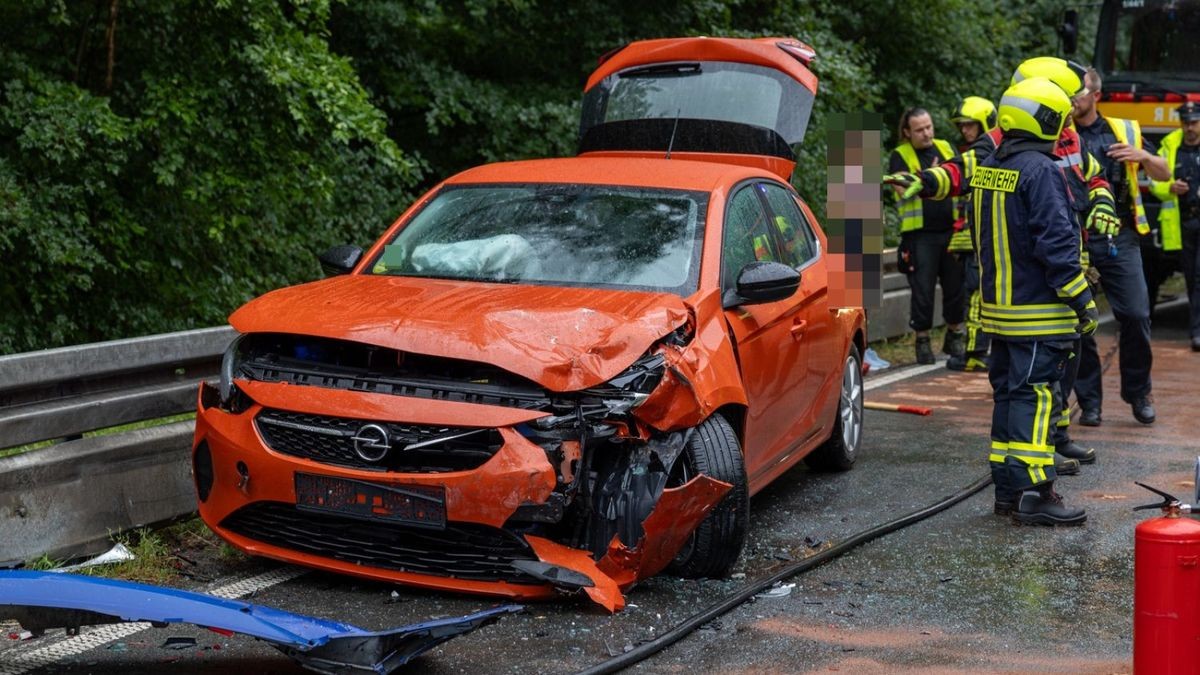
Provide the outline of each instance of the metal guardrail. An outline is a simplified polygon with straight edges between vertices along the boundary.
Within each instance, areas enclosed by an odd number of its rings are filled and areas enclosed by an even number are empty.
[[[100,551],[113,533],[177,518],[196,510],[189,458],[194,425],[189,421],[101,436],[80,437],[84,432],[194,411],[198,382],[217,376],[222,353],[236,333],[228,326],[62,348],[0,357],[0,450],[51,439],[63,439],[45,448],[0,458],[0,561],[50,556],[63,557]],[[871,341],[906,333],[910,293],[904,276],[895,272],[895,249],[884,250],[883,305],[868,311]]]
[[[221,355],[236,333],[228,326],[17,354],[0,357],[0,448],[10,448],[45,440],[64,439],[48,447],[0,458],[0,560],[26,559],[47,555],[58,558],[102,549],[110,534],[178,517],[196,509],[188,458],[193,426],[190,421],[102,436],[80,437],[84,432],[194,411],[198,382],[218,374]]]

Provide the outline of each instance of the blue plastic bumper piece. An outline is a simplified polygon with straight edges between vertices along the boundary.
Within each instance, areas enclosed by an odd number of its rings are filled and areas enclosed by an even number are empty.
[[[38,635],[47,628],[65,627],[73,631],[84,625],[145,621],[156,625],[186,623],[248,635],[266,641],[314,671],[330,673],[360,670],[384,675],[443,642],[524,608],[519,605],[504,605],[465,616],[429,621],[383,631],[369,631],[347,624],[199,593],[103,578],[33,571],[0,570],[0,616],[18,619],[24,628]]]

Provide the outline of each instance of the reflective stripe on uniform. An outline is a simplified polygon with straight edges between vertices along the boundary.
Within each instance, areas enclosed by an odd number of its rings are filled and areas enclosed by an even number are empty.
[[[1007,455],[1008,443],[1003,441],[992,439],[991,442],[991,451],[989,455],[989,461],[991,462],[1004,463]]]
[[[1056,291],[1059,297],[1068,298],[1074,298],[1088,288],[1086,278],[1082,272],[1078,276],[1062,288]]]
[[[1061,303],[1046,304],[1004,305],[982,301],[981,313],[999,318],[1004,318],[1018,320],[1027,320],[1065,318],[1075,319],[1077,315],[1069,306]]]

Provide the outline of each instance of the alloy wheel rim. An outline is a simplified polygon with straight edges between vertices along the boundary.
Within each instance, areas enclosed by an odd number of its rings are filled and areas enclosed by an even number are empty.
[[[856,451],[861,435],[863,412],[863,390],[861,374],[858,368],[856,359],[851,355],[847,359],[843,373],[840,406],[842,439],[848,455],[853,455]]]

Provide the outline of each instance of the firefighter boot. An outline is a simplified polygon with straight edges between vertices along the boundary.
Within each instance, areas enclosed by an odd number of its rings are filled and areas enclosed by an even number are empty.
[[[919,336],[916,338],[915,349],[917,363],[926,365],[935,363],[935,357],[932,350],[929,336]]]
[[[1083,508],[1065,506],[1061,496],[1053,490],[1053,480],[1025,490],[1020,493],[1012,518],[1015,523],[1029,525],[1082,525],[1086,520],[1086,514]]]
[[[946,363],[946,367],[951,370],[965,372],[986,372],[988,369],[987,356],[986,352],[967,352],[960,356],[951,356]]]
[[[994,515],[1009,516],[1014,508],[1016,497],[1016,492],[1013,488],[1008,468],[1003,463],[995,462],[989,462],[995,490],[994,507]]]
[[[1093,464],[1096,460],[1096,454],[1093,448],[1083,448],[1071,440],[1057,444],[1055,450],[1056,454],[1066,458],[1077,460],[1079,464]]]
[[[1054,464],[1056,473],[1061,476],[1073,476],[1080,474],[1080,461],[1076,459],[1062,456],[1055,453]]]
[[[963,330],[952,330],[947,328],[944,337],[942,348],[943,353],[952,356],[962,357],[965,353],[965,343],[966,335]]]

